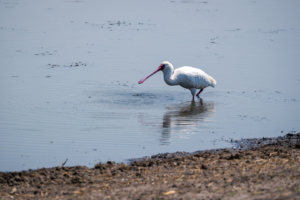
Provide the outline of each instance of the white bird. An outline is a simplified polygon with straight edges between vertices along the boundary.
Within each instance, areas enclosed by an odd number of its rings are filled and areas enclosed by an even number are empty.
[[[194,97],[197,89],[200,89],[196,96],[199,97],[199,95],[203,90],[205,88],[209,86],[214,87],[217,83],[215,79],[208,75],[203,71],[199,69],[187,66],[182,67],[175,70],[174,69],[173,65],[169,62],[167,61],[163,61],[165,62],[162,62],[158,69],[146,77],[140,80],[138,83],[141,84],[147,79],[156,73],[161,70],[164,74],[164,79],[167,84],[171,86],[175,85],[179,85],[185,88],[190,90],[194,101]]]

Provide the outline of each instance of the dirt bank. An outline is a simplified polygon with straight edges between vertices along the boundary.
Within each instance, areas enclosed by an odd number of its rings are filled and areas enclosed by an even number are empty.
[[[241,149],[237,150],[225,149],[200,152],[192,154],[186,153],[160,154],[149,159],[139,160],[127,165],[122,163],[118,164],[111,162],[97,164],[93,169],[81,166],[69,167],[59,167],[29,171],[6,173],[0,173],[0,199],[118,199],[300,199],[300,133],[296,134],[288,134],[284,137],[246,140],[242,141],[243,147],[240,147],[241,141],[236,142],[236,148],[244,148],[246,143],[253,145],[250,149]]]

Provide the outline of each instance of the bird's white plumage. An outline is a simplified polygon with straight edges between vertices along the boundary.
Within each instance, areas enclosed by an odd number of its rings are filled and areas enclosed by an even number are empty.
[[[211,76],[209,76],[204,72],[202,70],[186,66],[184,67],[183,67],[176,69],[171,77],[171,78],[175,79],[178,84],[179,85],[183,87],[188,89],[192,88],[199,89],[203,89],[209,86],[215,87],[214,86],[216,85],[208,78]],[[168,79],[168,77],[165,77],[165,79]]]
[[[216,85],[216,81],[212,77],[208,75],[203,71],[199,69],[187,66],[182,67],[175,70],[174,69],[173,65],[169,62],[168,61],[164,61],[157,70],[145,78],[140,80],[139,84],[143,83],[145,80],[160,70],[162,70],[164,74],[164,78],[165,82],[169,85],[179,85],[185,88],[190,90],[194,98],[197,89],[201,89],[199,93],[198,92],[197,97],[203,89],[210,86],[213,87]]]

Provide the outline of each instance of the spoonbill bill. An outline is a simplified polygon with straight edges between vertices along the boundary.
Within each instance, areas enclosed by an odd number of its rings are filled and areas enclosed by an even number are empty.
[[[209,86],[214,87],[217,83],[215,79],[208,75],[203,71],[199,69],[187,66],[182,67],[175,70],[174,69],[173,65],[169,62],[167,61],[163,61],[165,62],[162,62],[158,69],[146,77],[140,80],[138,83],[141,84],[147,79],[156,73],[160,71],[164,72],[164,79],[166,83],[167,84],[171,86],[178,85],[182,87],[190,90],[194,101],[194,97],[196,93],[197,89],[200,89],[196,96],[199,97],[199,95],[203,90],[205,88]]]

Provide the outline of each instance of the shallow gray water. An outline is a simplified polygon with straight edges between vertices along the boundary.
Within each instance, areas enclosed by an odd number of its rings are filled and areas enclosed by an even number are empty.
[[[259,137],[273,137],[300,130],[300,81],[299,58],[300,46],[299,1],[183,1],[67,1],[9,1],[1,0],[0,6],[0,171],[9,171],[41,168],[60,165],[68,158],[67,166],[82,165],[93,167],[95,163],[110,160],[120,162],[129,159],[167,152],[184,151],[192,152],[198,150],[228,147],[232,146],[224,140]],[[155,70],[163,60],[168,60],[177,68],[185,65],[200,68],[218,81],[216,88],[207,88],[201,94],[202,100],[196,99],[193,103],[190,92],[178,86],[172,87],[165,84],[161,72],[153,76],[141,85],[136,84],[139,80]]]

